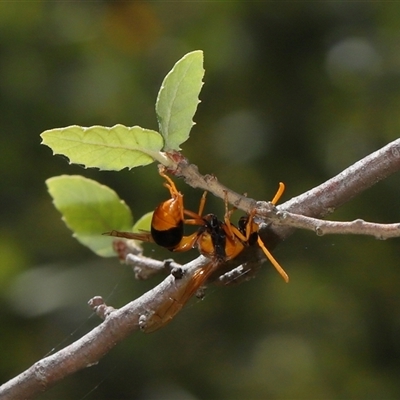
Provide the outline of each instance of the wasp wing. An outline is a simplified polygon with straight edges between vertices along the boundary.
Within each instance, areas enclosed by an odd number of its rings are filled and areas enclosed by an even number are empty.
[[[114,230],[111,231],[103,233],[103,235],[107,235],[110,236],[137,240],[147,242],[154,242],[154,241],[150,232],[146,231],[140,232],[126,232]]]

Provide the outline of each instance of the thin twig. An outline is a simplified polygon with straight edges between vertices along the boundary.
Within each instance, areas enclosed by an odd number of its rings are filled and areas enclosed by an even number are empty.
[[[375,238],[384,240],[389,238],[400,237],[400,223],[393,223],[387,224],[367,222],[361,219],[357,219],[353,221],[345,222],[324,220],[291,213],[284,211],[277,211],[276,218],[272,217],[272,224],[276,225],[288,226],[299,229],[313,230],[317,235],[321,236],[329,234],[350,234],[374,236]]]
[[[146,280],[160,272],[170,272],[174,269],[183,267],[172,259],[168,259],[163,261],[156,260],[152,258],[146,257],[142,255],[132,254],[127,254],[125,261],[127,264],[132,266],[135,274],[135,278],[141,280]]]

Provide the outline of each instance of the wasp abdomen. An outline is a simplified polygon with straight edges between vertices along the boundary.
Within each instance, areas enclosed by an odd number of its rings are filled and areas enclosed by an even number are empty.
[[[184,222],[180,221],[177,226],[164,230],[157,230],[152,225],[151,230],[151,235],[155,243],[172,251],[180,242],[182,238],[183,234],[183,223]]]

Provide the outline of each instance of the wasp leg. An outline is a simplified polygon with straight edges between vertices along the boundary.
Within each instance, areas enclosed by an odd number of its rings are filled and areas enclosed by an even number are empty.
[[[232,225],[230,220],[233,212],[238,208],[234,207],[233,207],[230,211],[228,207],[229,205],[228,200],[227,191],[224,191],[225,195],[224,197],[225,209],[224,220],[228,233],[232,240],[236,239],[235,238],[235,234],[233,230],[233,225]]]
[[[198,240],[199,234],[198,232],[194,232],[194,233],[188,236],[183,236],[180,242],[173,250],[175,252],[183,252],[191,250],[196,244],[197,240]]]
[[[274,206],[279,200],[283,194],[285,189],[285,187],[284,183],[280,182],[279,185],[279,187],[274,197],[271,201],[271,202]]]
[[[260,237],[258,237],[257,242],[258,244],[261,248],[268,259],[272,264],[285,281],[287,283],[289,282],[289,278],[287,274],[284,270],[265,246]]]

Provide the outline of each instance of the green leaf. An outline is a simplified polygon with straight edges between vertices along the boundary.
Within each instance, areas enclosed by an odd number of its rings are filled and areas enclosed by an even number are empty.
[[[142,128],[138,126],[128,127],[119,124],[112,127],[94,126],[87,128],[74,125],[69,127],[47,130],[41,134],[42,139],[42,143],[48,146],[52,149],[54,154],[62,154],[69,158],[70,162],[83,165],[86,167],[93,167],[105,170],[113,170],[118,171],[126,167],[131,168],[152,163],[156,159],[160,159],[161,156],[160,151],[163,146],[163,138],[158,132]]]
[[[202,80],[204,75],[203,60],[203,51],[194,51],[187,54],[175,64],[172,70],[168,73],[163,82],[159,91],[156,103],[156,110],[160,131],[165,140],[164,151],[176,150],[180,150],[180,145],[188,139],[191,128],[194,124],[193,117],[196,111],[199,100],[199,94],[203,84]]]
[[[130,230],[132,226],[133,220],[130,209],[118,196],[112,189],[97,182],[77,175],[72,176],[62,175],[46,180],[48,190],[53,199],[54,205],[61,213],[66,224],[74,233],[73,235],[79,242],[88,247],[97,254],[104,257],[110,257],[116,255],[112,248],[112,244],[113,238],[106,236],[102,236],[102,233],[113,230]]]
[[[133,232],[137,232],[144,231],[150,232],[151,228],[151,223],[153,215],[153,211],[152,211],[145,214],[140,218],[136,221],[132,229]]]

